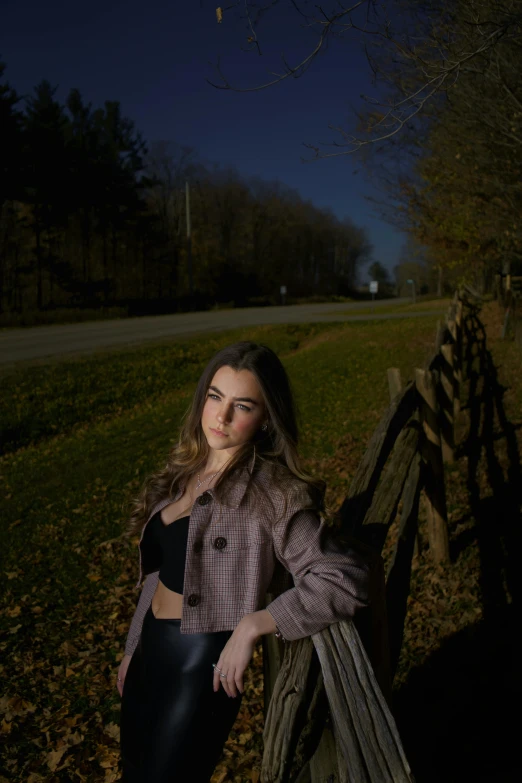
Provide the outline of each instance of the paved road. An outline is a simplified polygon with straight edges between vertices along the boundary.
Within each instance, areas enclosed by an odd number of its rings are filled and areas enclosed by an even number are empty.
[[[237,309],[133,318],[25,328],[7,329],[0,331],[0,365],[5,369],[24,363],[39,364],[55,358],[65,358],[85,355],[102,350],[121,349],[151,342],[159,342],[179,337],[240,327],[273,324],[315,322],[327,322],[420,316],[428,314],[423,312],[403,314],[379,314],[379,309],[384,306],[408,303],[410,299],[391,299],[374,302],[375,314],[357,314],[357,310],[367,310],[370,303],[366,301],[353,303],[329,304],[312,304],[288,306]]]

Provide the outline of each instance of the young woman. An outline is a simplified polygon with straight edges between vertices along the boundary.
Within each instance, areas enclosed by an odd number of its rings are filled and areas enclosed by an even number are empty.
[[[121,747],[124,783],[208,783],[241,705],[244,673],[260,635],[273,633],[287,641],[308,636],[339,620],[352,617],[357,609],[368,604],[368,564],[358,552],[338,546],[321,516],[324,509],[324,482],[310,478],[301,466],[297,450],[298,434],[293,399],[288,378],[276,353],[264,346],[242,341],[222,349],[211,360],[200,378],[177,444],[171,451],[165,468],[149,477],[133,506],[128,534],[140,533],[138,585],[147,575],[129,631],[117,683],[121,698]],[[266,606],[266,591],[276,597]]]

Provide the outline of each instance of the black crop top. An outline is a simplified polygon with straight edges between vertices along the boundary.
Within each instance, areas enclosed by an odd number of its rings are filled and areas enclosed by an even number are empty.
[[[161,511],[158,511],[153,517],[150,522],[155,538],[160,544],[162,552],[162,560],[159,575],[161,582],[169,589],[183,595],[183,587],[189,522],[190,516],[182,517],[167,525],[164,524],[161,518]]]

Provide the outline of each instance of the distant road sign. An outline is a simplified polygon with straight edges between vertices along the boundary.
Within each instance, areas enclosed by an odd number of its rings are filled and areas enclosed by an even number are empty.
[[[280,288],[280,293],[281,295],[285,295],[287,292],[287,287],[284,285],[283,284]]]
[[[377,293],[378,291],[378,281],[371,281],[369,287],[370,293]]]

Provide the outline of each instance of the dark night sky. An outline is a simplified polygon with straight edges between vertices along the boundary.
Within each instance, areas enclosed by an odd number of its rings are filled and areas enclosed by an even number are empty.
[[[317,33],[299,27],[303,20],[287,0],[282,0],[264,18],[258,30],[263,56],[240,50],[246,47],[247,29],[235,12],[225,13],[222,25],[216,23],[215,9],[220,0],[94,0],[78,3],[62,0],[1,0],[0,57],[7,65],[5,77],[20,94],[28,94],[43,77],[58,87],[55,97],[62,102],[71,87],[77,87],[95,109],[106,100],[120,100],[123,115],[132,119],[146,142],[162,139],[194,147],[202,161],[236,166],[241,174],[280,180],[320,207],[330,207],[339,218],[349,217],[358,225],[366,227],[374,249],[373,257],[393,269],[406,236],[377,218],[365,195],[375,194],[352,155],[305,163],[300,158],[313,156],[302,144],[343,140],[327,126],[331,123],[349,130],[353,107],[361,107],[360,93],[371,91],[369,68],[355,35],[332,42],[304,76],[258,92],[240,93],[215,89],[204,80],[220,81],[213,66],[219,55],[222,72],[235,87],[251,87],[270,80],[269,71],[282,72],[281,52],[292,65],[300,61],[317,42]]]

